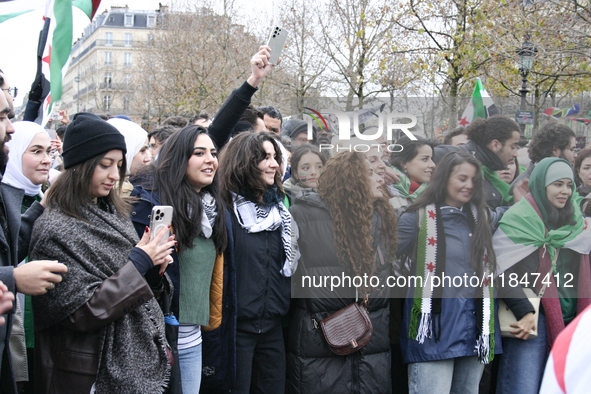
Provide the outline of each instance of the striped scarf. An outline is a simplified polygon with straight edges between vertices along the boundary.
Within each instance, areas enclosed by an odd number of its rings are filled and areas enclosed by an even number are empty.
[[[411,315],[411,320],[409,330],[409,337],[423,344],[426,338],[430,338],[434,332],[437,341],[440,333],[433,331],[433,314],[441,314],[441,305],[442,285],[436,288],[432,286],[433,277],[438,276],[445,272],[445,236],[441,218],[440,207],[434,204],[425,206],[419,231],[417,245],[417,266],[416,275],[422,277],[422,287],[416,287]],[[494,299],[492,282],[486,279],[482,288],[482,296],[477,303],[481,309],[477,322],[480,334],[476,341],[475,347],[480,363],[487,364],[494,358]],[[485,252],[482,264],[482,273],[484,278],[488,278],[490,274],[490,269]],[[468,212],[469,221],[476,223],[477,217],[477,211],[475,205],[469,204],[470,208]]]

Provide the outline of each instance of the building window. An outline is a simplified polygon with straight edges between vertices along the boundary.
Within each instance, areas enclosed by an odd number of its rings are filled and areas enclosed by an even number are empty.
[[[124,53],[124,66],[131,66],[132,62],[132,53]]]
[[[106,65],[112,65],[112,53],[110,52],[105,52],[104,63]]]
[[[123,82],[126,84],[130,84],[131,82],[131,74],[124,74]]]
[[[111,96],[109,95],[105,95],[103,98],[103,106],[105,111],[109,111],[110,110],[111,102]]]
[[[112,74],[110,73],[105,73],[104,76],[104,82],[106,87],[109,88],[111,87],[112,78]]]
[[[127,27],[132,27],[133,25],[133,19],[134,15],[132,14],[125,14],[124,19],[124,26]]]
[[[147,22],[147,26],[148,28],[155,27],[156,25],[156,16],[154,15],[148,15]]]
[[[105,34],[105,45],[108,46],[112,46],[113,44],[113,33],[108,32],[106,33]]]
[[[127,47],[131,47],[132,45],[132,34],[130,33],[125,33],[125,46]]]
[[[128,113],[129,112],[130,102],[130,98],[126,96],[124,97],[123,98],[123,111],[124,113]]]

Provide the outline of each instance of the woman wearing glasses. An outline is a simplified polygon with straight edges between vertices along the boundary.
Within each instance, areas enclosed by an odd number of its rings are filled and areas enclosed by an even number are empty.
[[[9,148],[9,159],[2,180],[3,188],[14,187],[25,191],[22,203],[21,213],[25,212],[35,201],[40,201],[42,196],[42,184],[47,181],[53,157],[49,134],[40,126],[34,122],[14,122],[15,131],[10,141],[6,144]],[[33,321],[30,296],[18,295],[17,310],[14,319],[10,345],[13,367],[17,383],[24,384],[32,379],[28,374],[28,364],[32,364],[33,360],[27,360],[32,354],[27,355],[27,348],[34,348]]]

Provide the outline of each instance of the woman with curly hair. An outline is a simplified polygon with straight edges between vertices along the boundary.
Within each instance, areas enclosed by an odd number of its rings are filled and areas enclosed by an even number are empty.
[[[243,133],[231,140],[221,153],[219,171],[221,194],[230,216],[228,232],[230,236],[229,246],[225,252],[233,256],[236,268],[237,331],[236,336],[236,393],[260,392],[265,393],[283,393],[285,388],[285,350],[281,322],[281,318],[286,315],[289,309],[291,289],[290,282],[296,252],[292,244],[292,217],[282,202],[285,196],[281,186],[281,170],[282,156],[278,144],[270,133]]]
[[[376,280],[383,284],[391,273],[392,262],[395,252],[396,216],[383,193],[376,174],[363,154],[354,152],[343,152],[328,161],[319,178],[317,190],[306,190],[296,198],[291,211],[299,229],[298,246],[301,254],[298,271],[294,281],[294,298],[293,313],[288,340],[288,393],[390,393],[392,389],[390,375],[389,310],[388,287],[381,287]],[[366,346],[355,352],[345,356],[338,356],[332,353],[318,325],[321,320],[358,300],[366,299],[369,314],[374,330],[372,338]],[[356,289],[352,283],[345,283],[331,291],[330,284],[312,289],[303,287],[296,288],[304,277],[363,278],[365,275],[376,278]]]
[[[398,237],[398,254],[415,255],[411,272],[417,280],[413,287],[409,287],[405,301],[401,340],[404,362],[408,364],[408,378],[410,393],[477,393],[484,365],[489,363],[500,346],[500,338],[493,297],[492,281],[482,280],[482,284],[467,280],[458,285],[457,278],[488,278],[494,272],[495,262],[490,225],[483,193],[481,164],[469,152],[451,152],[441,159],[428,187],[414,204],[400,217]],[[453,284],[447,278],[453,278]]]

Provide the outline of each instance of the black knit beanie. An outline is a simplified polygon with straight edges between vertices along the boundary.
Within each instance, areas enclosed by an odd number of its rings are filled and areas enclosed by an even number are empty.
[[[91,113],[84,112],[75,114],[71,122],[67,127],[64,138],[62,155],[65,169],[69,168],[86,161],[94,157],[105,153],[115,149],[121,150],[125,156],[127,149],[123,135],[113,126],[99,117]]]

